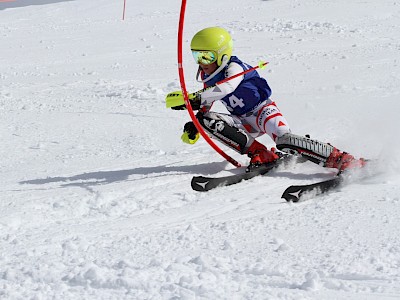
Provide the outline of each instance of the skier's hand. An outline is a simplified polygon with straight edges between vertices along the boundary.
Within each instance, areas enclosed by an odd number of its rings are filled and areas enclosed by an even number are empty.
[[[187,122],[184,126],[184,132],[181,137],[181,138],[183,142],[191,145],[196,143],[199,138],[200,138],[200,135],[198,131],[193,122]]]
[[[185,103],[184,102],[184,98],[182,92],[183,91],[176,91],[168,94],[167,93],[166,100],[166,108],[171,108],[177,110],[182,110],[186,109]]]
[[[186,108],[182,91],[177,91],[169,93],[166,97],[166,108],[170,108],[174,110],[185,110]],[[188,94],[190,103],[191,103],[192,107],[194,110],[198,110],[200,107],[200,102],[201,97],[199,92],[195,92],[195,93]]]

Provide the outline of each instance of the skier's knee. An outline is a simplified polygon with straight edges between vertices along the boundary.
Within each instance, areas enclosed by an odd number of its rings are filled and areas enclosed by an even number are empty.
[[[248,147],[254,139],[242,130],[236,127],[229,124],[224,120],[210,116],[204,115],[199,117],[198,118],[200,124],[212,135],[231,148],[237,151],[242,154],[246,153]]]

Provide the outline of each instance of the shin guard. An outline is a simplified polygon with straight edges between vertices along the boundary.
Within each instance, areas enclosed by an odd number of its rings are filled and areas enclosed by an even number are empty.
[[[317,164],[325,166],[327,160],[333,151],[334,147],[329,144],[320,142],[306,137],[295,135],[291,133],[287,133],[282,136],[277,138],[276,143],[276,147],[280,150],[292,154],[299,154],[311,161]]]

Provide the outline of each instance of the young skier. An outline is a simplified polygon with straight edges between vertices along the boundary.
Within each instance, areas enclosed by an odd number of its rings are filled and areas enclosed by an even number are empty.
[[[263,164],[273,162],[279,158],[278,152],[273,149],[269,150],[262,144],[255,139],[266,133],[272,138],[278,149],[286,153],[299,154],[313,162],[329,168],[336,168],[340,172],[348,168],[362,167],[366,162],[362,159],[355,159],[352,155],[341,151],[329,144],[291,133],[288,123],[274,102],[270,99],[271,89],[265,79],[260,77],[257,71],[254,70],[218,85],[217,82],[252,68],[232,54],[233,42],[230,35],[225,29],[217,27],[210,27],[202,30],[195,34],[191,42],[191,49],[195,60],[198,65],[197,80],[203,83],[206,89],[189,95],[189,99],[193,109],[198,111],[196,117],[205,130],[229,147],[242,154],[247,154],[251,159],[247,172]],[[166,106],[176,110],[186,109],[182,93],[179,91],[168,94],[166,101]],[[181,138],[185,143],[194,144],[200,136],[193,122],[187,122],[184,127],[184,132]],[[225,114],[210,111],[212,104],[217,100],[221,101],[231,114]]]

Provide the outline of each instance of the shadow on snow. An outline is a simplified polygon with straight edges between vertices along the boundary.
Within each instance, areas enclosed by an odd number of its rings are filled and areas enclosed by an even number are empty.
[[[185,166],[170,166],[166,165],[151,167],[142,167],[124,170],[106,171],[101,171],[85,173],[68,177],[50,177],[41,179],[25,180],[18,183],[23,184],[44,185],[51,183],[61,183],[61,187],[76,186],[81,187],[85,187],[105,184],[109,184],[128,180],[129,176],[134,175],[154,175],[149,178],[164,177],[170,175],[193,174],[197,174],[208,175],[219,172],[225,169],[227,162],[217,162],[215,163],[209,163]]]
[[[142,175],[146,176],[132,180],[140,180],[148,178],[153,178],[188,174],[209,176],[224,171],[234,174],[244,172],[244,168],[236,169],[226,170],[227,162],[214,162],[194,165],[180,166],[172,166],[166,165],[150,167],[142,167],[131,169],[122,170],[104,171],[91,172],[70,176],[65,176],[49,177],[41,179],[33,179],[19,182],[20,184],[43,185],[53,183],[60,183],[60,187],[69,187],[73,186],[87,188],[91,186],[109,184],[118,182],[129,181],[129,176],[136,175]],[[294,180],[312,180],[318,178],[326,179],[332,177],[332,174],[326,173],[302,174],[298,174],[287,171],[278,170],[271,173],[271,176],[276,177],[282,177]]]

